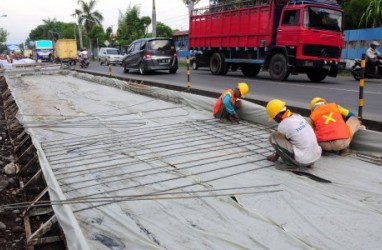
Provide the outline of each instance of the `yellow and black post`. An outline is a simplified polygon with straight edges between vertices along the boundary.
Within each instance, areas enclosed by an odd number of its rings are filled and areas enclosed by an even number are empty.
[[[361,67],[361,72],[359,84],[359,94],[358,111],[358,117],[361,121],[362,119],[362,111],[364,103],[364,99],[363,99],[365,79],[365,64],[366,66],[365,57],[366,57],[365,53],[362,54]]]
[[[187,91],[190,91],[191,86],[190,79],[190,66],[189,68],[190,64],[190,61],[188,55],[186,58],[187,74]]]
[[[109,77],[113,76],[112,75],[112,71],[111,64],[109,59],[108,57],[107,62],[109,69]]]

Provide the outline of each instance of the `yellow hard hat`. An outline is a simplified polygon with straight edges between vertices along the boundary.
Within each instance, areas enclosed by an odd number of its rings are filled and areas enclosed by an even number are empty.
[[[326,103],[326,100],[324,98],[318,97],[316,97],[312,99],[310,103],[310,109],[313,110],[315,105],[319,102],[322,102]]]
[[[284,108],[286,104],[285,102],[278,99],[273,99],[267,103],[266,110],[268,114],[269,118],[269,120],[271,120],[275,118],[277,114],[279,114]]]
[[[242,82],[240,82],[237,87],[240,91],[242,99],[243,97],[244,99],[244,96],[248,93],[249,89],[248,85],[246,83]]]

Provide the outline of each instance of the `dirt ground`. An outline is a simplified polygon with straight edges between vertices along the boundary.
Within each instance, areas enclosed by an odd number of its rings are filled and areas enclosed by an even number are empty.
[[[17,177],[5,174],[4,167],[13,160],[12,154],[13,150],[8,138],[8,134],[4,120],[4,114],[1,106],[0,109],[0,205],[10,204],[18,202],[21,202],[21,197],[15,195],[18,185]],[[16,250],[25,249],[25,244],[26,240],[25,231],[22,215],[22,210],[16,209],[6,210],[0,209],[0,250]]]

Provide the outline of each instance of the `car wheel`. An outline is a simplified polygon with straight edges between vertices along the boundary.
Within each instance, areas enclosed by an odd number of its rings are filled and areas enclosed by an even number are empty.
[[[147,72],[145,68],[144,69],[144,65],[142,61],[139,66],[139,71],[141,75],[143,75],[147,74]]]
[[[99,60],[101,67],[103,63],[102,64],[102,60]]]
[[[172,74],[175,74],[177,72],[177,68],[173,69],[171,69],[168,71]]]
[[[198,66],[196,61],[192,61],[192,68],[193,70],[197,70],[198,68]]]
[[[124,71],[124,73],[128,73],[129,71],[129,69],[127,69],[126,65],[127,64],[123,65]]]

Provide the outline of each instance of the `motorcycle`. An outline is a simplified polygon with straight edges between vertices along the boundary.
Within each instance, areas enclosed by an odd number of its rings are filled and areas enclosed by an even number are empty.
[[[382,62],[381,60],[377,60],[379,61],[376,64],[376,69],[374,74],[371,72],[370,67],[371,67],[367,62],[365,68],[365,73],[364,78],[371,78],[378,79],[382,79]],[[351,72],[355,80],[359,81],[361,77],[361,60],[356,58],[353,67],[352,65]]]
[[[79,57],[79,61],[81,68],[86,68],[88,67],[90,63],[88,57],[81,56],[83,57]]]

